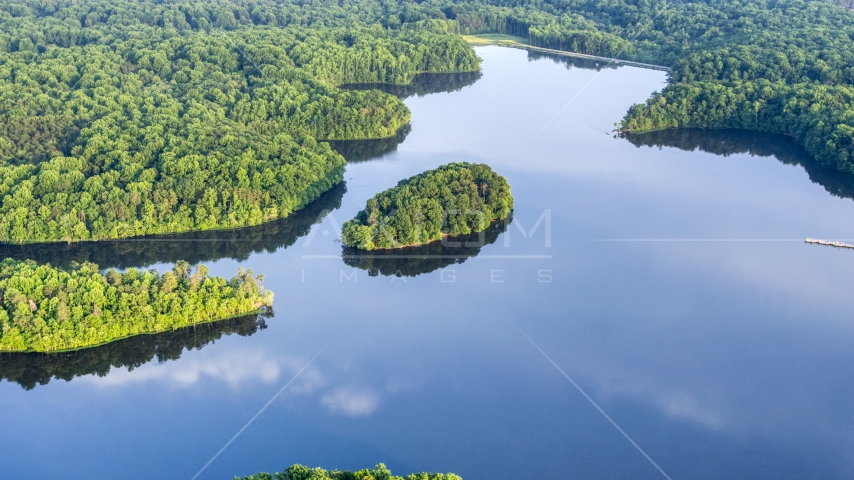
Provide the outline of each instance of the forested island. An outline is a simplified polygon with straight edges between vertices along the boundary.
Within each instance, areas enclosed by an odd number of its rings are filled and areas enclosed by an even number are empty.
[[[342,242],[347,246],[364,250],[389,249],[421,245],[440,240],[445,236],[458,236],[486,230],[492,222],[505,219],[513,210],[513,200],[507,180],[493,171],[487,164],[461,163],[448,164],[401,181],[394,187],[378,194],[367,201],[366,208],[358,213],[355,218],[345,223],[342,228]]]
[[[206,267],[200,266],[193,270],[187,262],[178,261],[172,270],[161,275],[156,272],[130,269],[122,274],[112,269],[102,274],[94,264],[84,263],[66,271],[28,261],[5,259],[0,265],[0,352],[45,352],[80,349],[135,335],[156,333],[248,314],[272,307],[273,294],[260,286],[263,278],[241,268],[236,276],[230,280],[209,276]]]
[[[266,473],[240,477],[233,477],[237,480],[462,480],[460,476],[450,473],[445,474],[439,473],[416,473],[403,477],[393,475],[384,464],[379,464],[373,469],[365,469],[354,472],[333,470],[329,471],[319,468],[312,469],[295,463],[284,471],[272,474]]]

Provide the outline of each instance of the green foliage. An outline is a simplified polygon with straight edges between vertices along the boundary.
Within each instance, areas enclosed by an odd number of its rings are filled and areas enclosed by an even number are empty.
[[[410,112],[400,100],[381,92],[339,90],[337,84],[375,82],[407,84],[421,71],[449,72],[478,70],[480,61],[462,39],[426,24],[416,29],[386,30],[379,25],[305,28],[289,21],[270,28],[259,11],[253,21],[234,4],[185,3],[165,5],[129,0],[114,2],[59,3],[54,5],[0,3],[0,171],[0,242],[32,242],[90,240],[256,225],[297,211],[342,180],[344,159],[319,140],[391,137],[409,121]]]
[[[143,268],[155,264],[172,263],[183,260],[194,265],[226,258],[240,261],[248,259],[253,253],[264,252],[271,253],[290,246],[307,234],[315,223],[320,223],[327,213],[340,207],[346,188],[346,182],[341,182],[304,208],[285,218],[264,223],[257,226],[228,230],[187,232],[178,234],[138,238],[133,241],[119,240],[109,240],[90,242],[23,244],[0,244],[0,259],[33,260],[40,264],[47,263],[59,269],[66,269],[77,263],[91,262],[99,265],[101,269],[113,268],[121,270],[132,268]]]
[[[635,52],[647,49],[649,58],[673,65],[668,86],[645,103],[632,108],[619,125],[622,131],[641,132],[674,127],[733,128],[755,130],[792,136],[821,164],[854,174],[854,51],[850,47],[854,32],[854,13],[828,3],[814,1],[784,0],[771,3],[754,1],[740,2],[716,2],[668,5],[667,9],[650,21],[657,32],[657,38],[645,32],[635,44]]]
[[[671,65],[670,85],[643,105],[632,108],[620,125],[622,131],[640,132],[673,127],[738,128],[792,135],[820,164],[854,173],[854,105],[851,100],[854,90],[854,49],[850,48],[854,32],[854,13],[830,2],[795,0],[767,2],[761,0],[639,3],[628,1],[576,0],[529,4],[499,0],[485,4],[466,2],[451,8],[463,31],[490,31],[528,36],[532,45]]]
[[[380,193],[368,200],[366,208],[357,214],[355,218],[345,223],[342,229],[342,240],[345,245],[367,250],[397,248],[424,244],[441,239],[443,235],[457,236],[485,230],[493,221],[505,219],[513,210],[513,200],[507,180],[495,172],[486,164],[451,163],[401,181],[397,186]]]
[[[245,314],[272,306],[273,294],[261,287],[262,276],[253,277],[251,271],[240,269],[237,276],[229,280],[219,277],[209,277],[207,267],[199,266],[194,273],[187,262],[177,262],[173,270],[160,275],[156,272],[131,269],[123,273],[110,269],[103,275],[95,264],[85,263],[66,271],[28,261],[23,262],[7,259],[0,263],[0,351],[33,351],[44,352],[88,347],[134,335],[165,331]]]
[[[854,106],[850,100],[854,89],[854,17],[850,0],[824,1],[796,0],[723,0],[639,2],[635,0],[549,0],[541,2],[510,0],[430,0],[414,5],[400,1],[383,7],[388,14],[394,13],[402,24],[417,18],[455,23],[453,30],[463,33],[500,33],[526,37],[531,45],[671,66],[670,85],[643,106],[633,108],[620,125],[621,130],[638,132],[673,127],[738,128],[792,135],[819,163],[847,172],[854,172]]]
[[[235,480],[462,480],[460,476],[450,473],[445,474],[437,473],[416,473],[403,477],[393,475],[381,462],[373,469],[365,469],[354,472],[333,470],[329,472],[318,467],[313,469],[297,464],[288,467],[284,472],[272,474],[264,473],[241,477],[235,477]]]
[[[854,86],[801,83],[789,85],[781,81],[774,83],[764,80],[727,83],[703,82],[672,85],[650,99],[645,104],[633,106],[621,124],[624,130],[638,132],[674,127],[735,128],[755,130],[792,136],[821,164],[854,174]]]

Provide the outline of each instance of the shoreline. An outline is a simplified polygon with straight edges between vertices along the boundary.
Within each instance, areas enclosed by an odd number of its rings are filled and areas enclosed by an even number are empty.
[[[0,354],[39,354],[50,355],[54,354],[74,352],[102,346],[122,340],[145,335],[154,335],[171,331],[176,331],[181,329],[195,327],[201,325],[205,325],[251,315],[258,315],[266,310],[260,308],[255,310],[243,313],[236,314],[226,317],[209,320],[186,325],[176,328],[137,333],[120,337],[96,344],[70,348],[44,351],[34,350],[0,350]]]
[[[391,86],[397,86],[401,87],[414,85],[412,81],[408,83],[398,83],[376,82],[349,82],[336,85],[336,88],[340,88],[347,89],[348,86],[382,85]],[[477,70],[444,71],[419,71],[414,75],[413,79],[420,75],[430,75],[434,74],[439,75],[447,75],[471,73],[478,73],[482,71],[479,69]]]
[[[505,219],[498,219],[491,221],[489,225],[482,230],[476,231],[472,231],[468,234],[452,235],[446,233],[442,233],[440,238],[424,243],[402,245],[397,247],[385,248],[386,249],[377,248],[369,250],[360,248],[355,246],[349,246],[342,243],[345,248],[349,248],[357,250],[361,252],[394,252],[406,249],[420,248],[429,245],[431,245],[446,239],[457,240],[461,240],[469,236],[485,232],[494,225],[506,221],[507,216]],[[364,255],[344,255],[345,259],[347,257],[364,257]],[[512,216],[512,211],[508,216],[508,217]]]
[[[670,67],[633,61],[585,54],[552,49],[523,44],[510,44],[508,45],[498,45],[514,48],[532,51],[536,51],[553,54],[593,60],[597,60],[629,66],[654,70],[665,71],[671,71]]]
[[[324,194],[330,191],[344,182],[342,170],[342,179],[332,184],[330,188],[322,192],[314,198],[298,209],[292,211],[287,215],[266,219],[256,224],[251,224],[236,226],[228,226],[203,229],[192,229],[172,232],[154,233],[147,233],[139,235],[111,238],[95,238],[66,240],[68,239],[30,241],[24,242],[12,242],[0,240],[0,247],[22,247],[36,245],[46,245],[92,243],[98,243],[132,241],[174,241],[176,236],[185,235],[196,233],[209,232],[232,231],[247,228],[256,227],[268,223],[289,218],[303,211],[308,205],[317,200]],[[323,139],[323,142],[329,142]],[[346,169],[346,162],[344,166]]]
[[[503,34],[474,34],[470,35],[461,35],[471,46],[488,46],[492,45],[511,48],[548,53],[559,55],[592,60],[598,60],[609,63],[615,63],[623,65],[662,71],[669,71],[672,69],[666,66],[634,61],[579,53],[536,46],[527,43],[527,39]]]

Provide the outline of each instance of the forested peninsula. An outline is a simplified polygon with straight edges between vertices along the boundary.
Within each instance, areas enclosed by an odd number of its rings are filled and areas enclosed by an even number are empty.
[[[0,192],[0,241],[19,243],[108,239],[142,235],[248,226],[283,217],[301,208],[341,181],[345,160],[321,140],[390,137],[409,121],[409,109],[396,97],[377,91],[338,90],[337,85],[347,83],[408,83],[419,72],[477,71],[480,61],[465,41],[441,28],[392,29],[350,23],[345,27],[270,26],[263,18],[250,22],[239,15],[240,4],[192,2],[160,4],[122,0],[106,2],[31,4],[3,1],[0,10]]]
[[[365,250],[388,249],[422,245],[442,239],[443,235],[457,236],[484,231],[492,222],[506,219],[513,209],[513,200],[507,180],[493,171],[487,164],[461,163],[448,164],[401,181],[394,187],[378,194],[367,201],[366,208],[358,213],[355,218],[345,223],[342,228],[342,242],[347,246]]]
[[[0,352],[48,352],[85,348],[135,335],[160,332],[252,313],[272,306],[273,293],[262,289],[262,276],[254,277],[251,270],[240,269],[237,276],[229,280],[209,276],[207,268],[199,265],[194,272],[187,262],[178,261],[172,270],[161,275],[156,272],[130,269],[123,273],[110,269],[103,275],[95,264],[88,263],[78,265],[66,271],[28,261],[5,260],[0,263]]]
[[[285,471],[272,474],[264,473],[241,477],[233,477],[237,480],[462,480],[460,476],[450,473],[445,474],[437,473],[416,473],[403,477],[393,475],[384,464],[379,464],[373,469],[365,469],[354,472],[333,470],[327,471],[320,468],[310,468],[298,464],[288,467]]]

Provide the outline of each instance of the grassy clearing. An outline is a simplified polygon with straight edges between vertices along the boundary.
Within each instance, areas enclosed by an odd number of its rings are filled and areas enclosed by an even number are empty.
[[[463,35],[463,38],[469,43],[475,45],[514,45],[518,44],[525,45],[529,44],[527,38],[502,34],[480,34],[478,35]]]

